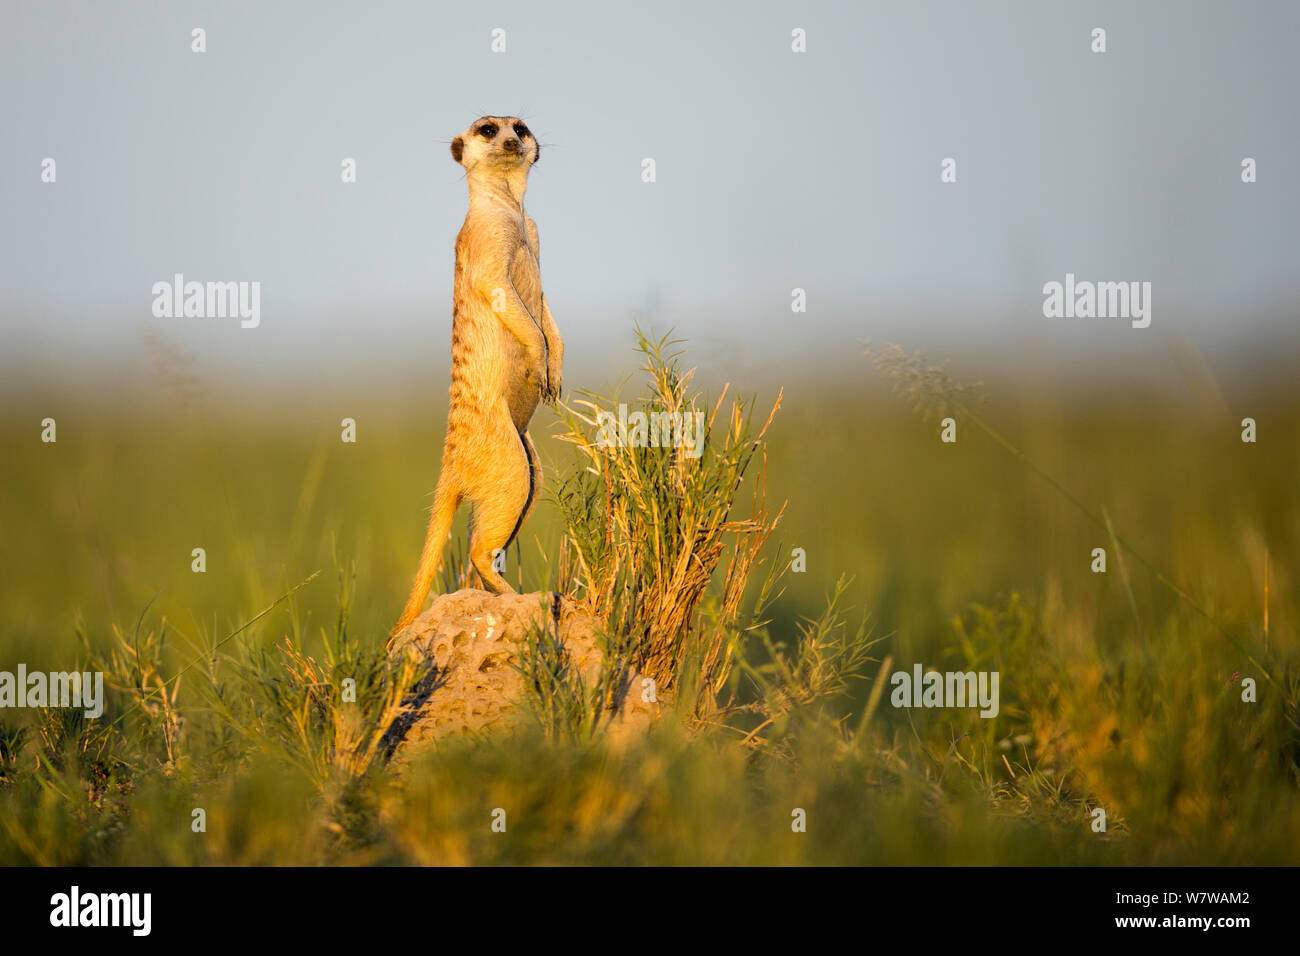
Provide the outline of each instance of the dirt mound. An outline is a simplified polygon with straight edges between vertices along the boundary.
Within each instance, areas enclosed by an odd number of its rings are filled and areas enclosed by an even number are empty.
[[[493,595],[483,590],[465,589],[436,597],[430,607],[396,637],[389,650],[394,656],[412,647],[423,654],[430,664],[403,703],[403,711],[386,732],[386,748],[400,756],[446,736],[480,731],[506,732],[528,717],[524,676],[512,665],[519,664],[519,648],[530,625],[544,623],[567,653],[570,665],[581,677],[584,688],[593,688],[600,674],[603,657],[596,635],[597,620],[561,596],[542,593]],[[643,701],[641,676],[629,667],[619,683],[621,700],[610,726],[610,732],[620,737],[645,730],[659,711],[659,703]]]

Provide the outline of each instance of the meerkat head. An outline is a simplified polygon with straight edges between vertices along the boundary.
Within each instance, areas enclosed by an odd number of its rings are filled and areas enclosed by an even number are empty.
[[[509,173],[518,170],[526,171],[539,160],[540,146],[524,122],[515,117],[495,116],[483,116],[452,141],[451,150],[454,159],[469,171]]]

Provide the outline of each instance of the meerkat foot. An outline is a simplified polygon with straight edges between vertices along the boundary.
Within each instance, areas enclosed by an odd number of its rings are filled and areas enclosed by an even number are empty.
[[[494,554],[503,552],[504,548],[484,553],[477,553],[471,556],[472,563],[479,576],[484,589],[496,595],[508,593],[515,593],[514,589],[494,567]]]

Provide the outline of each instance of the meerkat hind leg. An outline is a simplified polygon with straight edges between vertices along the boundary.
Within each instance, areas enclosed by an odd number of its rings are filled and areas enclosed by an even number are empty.
[[[510,427],[511,437],[504,453],[496,459],[487,474],[481,476],[480,494],[476,495],[474,514],[474,529],[470,547],[470,559],[486,589],[496,594],[513,593],[513,589],[492,564],[497,552],[503,553],[517,533],[533,494],[532,468],[520,435]]]
[[[542,486],[542,471],[536,449],[528,432],[524,431],[520,436],[522,440],[528,460],[530,472],[530,482],[529,495],[519,519],[520,529],[527,520],[540,494]]]
[[[530,483],[528,497],[521,513],[515,533],[512,538],[516,548],[516,564],[522,576],[522,545],[520,532],[540,496],[542,485],[542,471],[536,449],[527,431],[520,434],[528,458]]]

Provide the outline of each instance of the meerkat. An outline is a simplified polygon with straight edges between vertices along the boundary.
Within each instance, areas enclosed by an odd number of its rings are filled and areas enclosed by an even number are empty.
[[[539,159],[539,145],[525,124],[516,117],[483,116],[451,141],[451,156],[466,169],[470,207],[455,244],[454,302],[448,422],[441,466],[423,550],[411,593],[389,641],[419,614],[436,575],[455,512],[463,501],[471,503],[469,560],[487,589],[496,594],[514,591],[492,564],[492,560],[514,540],[540,494],[542,475],[537,453],[526,428],[540,401],[555,403],[561,393],[563,343],[541,288],[537,226],[522,206],[529,172]]]

